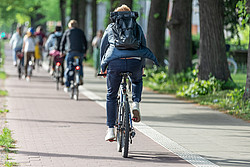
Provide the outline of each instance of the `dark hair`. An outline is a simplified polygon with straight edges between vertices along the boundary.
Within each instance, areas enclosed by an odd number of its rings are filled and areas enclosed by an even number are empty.
[[[55,29],[55,31],[61,31],[62,29],[62,27],[60,26],[56,26]]]

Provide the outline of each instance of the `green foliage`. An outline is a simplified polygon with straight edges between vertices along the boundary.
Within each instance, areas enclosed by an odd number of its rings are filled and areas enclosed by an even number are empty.
[[[3,132],[0,136],[0,146],[3,146],[5,151],[8,152],[10,151],[9,148],[14,148],[14,141],[15,143],[14,139],[12,139],[11,135],[11,131],[7,128],[5,127],[3,130]]]
[[[7,167],[19,166],[18,165],[18,163],[14,162],[5,161],[5,164],[3,164]]]
[[[236,5],[236,6],[238,10],[238,14],[241,19],[241,25],[244,27],[248,22],[250,15],[248,12],[247,14],[246,4],[247,0],[239,0],[237,4]]]
[[[189,68],[188,72],[184,72],[173,75],[170,76],[168,73],[168,67],[162,67],[158,68],[154,67],[153,69],[146,69],[145,72],[146,76],[147,76],[144,81],[146,85],[154,90],[160,91],[161,92],[176,93],[177,90],[182,86],[185,84],[188,84],[197,74],[196,70],[192,71]]]
[[[193,79],[190,84],[191,85],[186,85],[181,89],[177,92],[178,97],[179,96],[183,96],[190,97],[192,98],[197,97],[201,95],[211,94],[222,89],[222,85],[223,83],[215,78],[216,77],[210,77],[209,80],[198,80],[198,78]]]
[[[7,109],[3,109],[1,110],[0,108],[0,113],[6,113],[10,111]]]

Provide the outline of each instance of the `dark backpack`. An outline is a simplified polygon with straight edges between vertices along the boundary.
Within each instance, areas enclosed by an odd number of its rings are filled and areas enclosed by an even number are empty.
[[[54,47],[54,49],[59,51],[60,49],[60,45],[62,37],[63,36],[57,36],[55,35],[54,37],[56,40]]]
[[[111,12],[110,14],[110,18],[113,23],[114,21],[112,28],[115,40],[115,47],[118,49],[138,49],[140,46],[141,42],[139,39],[140,36],[139,31],[140,33],[138,26],[136,22],[136,18],[138,17],[138,13],[136,12],[125,11],[123,12]]]

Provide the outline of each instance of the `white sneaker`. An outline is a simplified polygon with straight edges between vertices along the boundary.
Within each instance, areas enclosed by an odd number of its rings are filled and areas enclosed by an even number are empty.
[[[69,93],[70,92],[70,88],[69,87],[65,87],[64,90],[64,92]]]
[[[26,78],[27,83],[28,82],[30,82],[30,77],[28,75]]]
[[[107,133],[105,137],[105,140],[108,141],[113,141],[115,139],[115,135],[114,128],[108,128]]]
[[[13,63],[14,66],[17,66],[17,62],[15,60]]]
[[[133,113],[132,120],[135,122],[140,122],[141,118],[140,113],[139,103],[137,102],[133,102],[132,105],[132,115]]]

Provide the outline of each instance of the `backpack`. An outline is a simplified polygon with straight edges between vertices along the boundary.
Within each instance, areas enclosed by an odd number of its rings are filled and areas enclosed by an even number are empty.
[[[39,34],[38,36],[37,34],[39,45],[43,45],[43,38],[41,34]]]
[[[136,22],[136,18],[138,17],[138,13],[136,12],[125,11],[121,12],[112,12],[110,13],[110,17],[111,21],[115,24],[112,25],[112,29],[115,41],[115,47],[122,50],[125,49],[137,49],[140,47],[141,41],[139,40],[140,34],[139,35],[140,32],[138,26],[138,25]]]
[[[60,45],[62,37],[62,35],[58,36],[54,35],[54,37],[56,40],[56,42],[54,44],[54,49],[59,51],[60,49]]]

